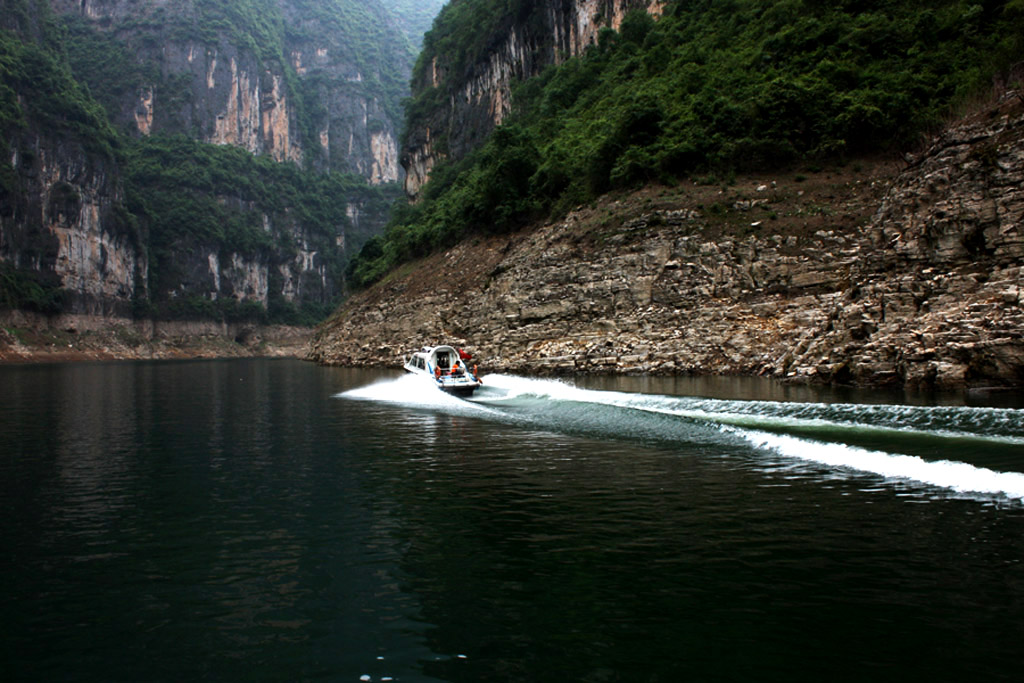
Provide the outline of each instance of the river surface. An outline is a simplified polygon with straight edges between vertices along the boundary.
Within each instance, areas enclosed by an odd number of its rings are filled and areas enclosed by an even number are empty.
[[[1024,636],[1024,399],[1015,393],[915,396],[788,387],[760,380],[599,378],[554,381],[492,374],[471,402],[446,396],[414,377],[388,372],[327,368],[288,359],[0,366],[0,681],[651,681],[1020,680]]]

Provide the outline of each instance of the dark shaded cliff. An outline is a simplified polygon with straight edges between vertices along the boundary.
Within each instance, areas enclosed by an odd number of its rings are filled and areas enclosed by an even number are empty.
[[[59,42],[62,32],[45,4],[23,1],[5,0],[0,5],[0,53],[3,57],[0,81],[0,270],[4,308],[22,308],[44,314],[73,310],[102,315],[130,314],[133,296],[146,295],[147,266],[143,236],[125,210],[117,136],[100,107],[73,77],[65,61],[49,47]]]
[[[38,313],[143,319],[310,323],[323,317],[342,292],[345,263],[367,238],[381,229],[398,189],[397,136],[414,53],[392,10],[379,2],[283,0],[165,2],[161,0],[0,0],[0,245],[0,308]]]

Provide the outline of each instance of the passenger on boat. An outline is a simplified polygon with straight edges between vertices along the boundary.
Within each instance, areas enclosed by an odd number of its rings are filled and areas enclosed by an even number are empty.
[[[464,372],[458,360],[456,360],[451,370],[451,375],[454,376],[462,375]]]

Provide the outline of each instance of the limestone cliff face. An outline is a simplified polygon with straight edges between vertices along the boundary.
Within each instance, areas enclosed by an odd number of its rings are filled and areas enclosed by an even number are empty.
[[[141,0],[51,0],[56,11],[82,17],[123,44],[140,70],[136,90],[123,93],[116,122],[134,128],[138,135],[184,133],[210,143],[238,146],[256,154],[266,154],[278,161],[311,161],[317,168],[358,173],[374,184],[398,181],[401,172],[397,156],[397,131],[400,126],[397,97],[381,86],[382,82],[408,79],[412,54],[393,45],[382,46],[381,64],[353,59],[345,35],[329,26],[320,26],[300,0],[275,0],[274,4],[286,29],[282,55],[258,54],[256,45],[240,46],[227,27],[218,28],[218,41],[199,40],[199,35],[209,31],[195,1]],[[371,1],[364,10],[378,22],[365,30],[399,33],[384,8]]]
[[[0,260],[17,268],[48,274],[73,298],[65,304],[70,309],[89,314],[118,316],[130,314],[132,298],[145,295],[148,263],[138,233],[118,212],[123,199],[116,165],[111,159],[86,151],[81,145],[62,137],[26,132],[15,139],[11,165],[24,191],[5,200],[0,214]]]
[[[25,42],[23,51],[62,92],[52,98],[29,78],[6,78],[0,97],[4,118],[0,133],[0,263],[5,279],[1,305],[77,315],[130,318],[182,304],[178,317],[202,316],[204,302],[218,315],[224,301],[258,305],[264,309],[325,305],[341,293],[344,255],[382,228],[394,187],[368,189],[355,181],[332,194],[331,207],[312,216],[295,208],[293,196],[275,197],[261,179],[254,179],[263,204],[215,188],[201,180],[198,189],[248,225],[260,223],[267,238],[258,249],[192,233],[186,217],[163,231],[182,234],[154,249],[151,216],[137,209],[153,197],[128,205],[125,188],[126,160],[137,154],[125,135],[177,135],[265,154],[289,167],[300,162],[318,171],[337,170],[362,174],[372,185],[398,181],[395,93],[383,86],[409,72],[406,38],[390,39],[390,15],[375,1],[253,0],[232,5],[281,30],[280,56],[253,42],[233,23],[203,24],[205,13],[232,3],[158,0],[40,0],[24,4],[24,11],[0,15],[0,26]],[[379,60],[358,58],[342,33],[320,25],[311,13],[343,23],[341,10],[353,8],[378,21],[362,28],[381,32]],[[51,300],[44,308],[19,292],[42,288]],[[206,171],[201,154],[191,167],[201,179]],[[68,45],[56,46],[54,37],[69,36]],[[12,69],[22,69],[16,49]]]
[[[405,188],[408,195],[415,197],[429,178],[431,171],[440,158],[459,159],[482,142],[510,111],[512,82],[539,74],[543,68],[580,54],[589,46],[596,43],[599,30],[606,26],[617,30],[627,12],[633,9],[644,9],[655,16],[661,13],[664,3],[659,0],[544,0],[535,4],[533,21],[508,23],[503,34],[495,37],[491,47],[463,73],[453,73],[444,55],[423,54],[427,65],[413,85],[414,96],[439,87],[443,92],[440,106],[411,121],[402,155],[402,164],[406,173]]]
[[[421,268],[353,297],[315,340],[311,357],[325,363],[398,365],[401,355],[425,343],[455,341],[475,353],[485,371],[758,374],[794,380],[905,386],[1024,385],[1024,106],[1013,96],[1000,106],[949,129],[907,168],[882,185],[863,178],[812,196],[809,180],[758,184],[729,199],[728,215],[737,219],[730,231],[721,229],[723,194],[719,193],[717,212],[698,187],[678,188],[680,199],[660,204],[653,198],[613,201],[572,213],[565,220],[508,237],[462,245],[423,264]]]
[[[275,299],[298,307],[304,302],[330,301],[340,293],[340,283],[337,272],[332,272],[329,248],[346,251],[346,232],[364,237],[381,229],[381,207],[368,207],[355,197],[346,209],[350,226],[340,226],[332,244],[326,244],[303,228],[300,223],[288,217],[261,215],[264,231],[278,236],[285,235],[292,248],[286,253],[271,251],[255,254],[232,252],[225,253],[214,244],[207,245],[184,239],[175,246],[173,263],[163,265],[170,272],[160,276],[152,294],[153,301],[172,302],[176,299],[199,298],[211,301],[232,300],[242,304],[257,304],[266,309]],[[247,210],[256,210],[255,206],[247,206]]]

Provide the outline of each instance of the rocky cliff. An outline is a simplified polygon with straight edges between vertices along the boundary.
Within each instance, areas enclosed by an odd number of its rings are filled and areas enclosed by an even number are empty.
[[[341,291],[346,257],[383,226],[398,186],[397,129],[413,53],[389,9],[379,2],[286,0],[204,2],[152,0],[0,0],[0,308],[127,319],[147,317],[241,321],[266,318],[296,324],[324,314]]]
[[[148,260],[136,228],[124,219],[122,190],[116,162],[105,155],[92,153],[73,140],[43,133],[26,132],[13,139],[11,165],[18,175],[19,191],[0,198],[0,261],[20,270],[39,274],[54,288],[62,288],[61,306],[91,315],[108,316],[129,316],[133,297],[146,295]]]
[[[138,229],[125,216],[123,183],[115,150],[116,137],[99,106],[86,95],[47,46],[59,36],[46,5],[4,2],[0,7],[0,53],[4,56],[0,74],[0,289],[0,307],[25,306],[47,314],[66,307],[94,315],[127,315],[133,298],[139,291],[145,296],[148,265]]]
[[[389,11],[377,1],[331,0],[318,6],[306,0],[274,0],[245,4],[118,0],[51,0],[55,11],[83,19],[71,25],[81,35],[94,30],[120,53],[117,68],[124,70],[119,90],[108,97],[116,123],[140,135],[184,133],[210,143],[232,145],[282,161],[309,161],[318,169],[356,172],[375,184],[399,180],[397,132],[401,124],[400,100],[404,95],[414,53]],[[102,92],[111,84],[99,83]]]
[[[802,381],[945,387],[984,384],[1024,385],[1024,108],[1019,95],[1010,93],[1001,104],[949,128],[898,173],[885,164],[849,166],[817,174],[742,179],[731,187],[689,185],[651,190],[574,211],[565,219],[510,236],[476,240],[428,259],[351,298],[339,313],[319,330],[310,358],[325,363],[399,366],[402,354],[429,342],[455,341],[474,353],[485,371],[756,374]]]
[[[599,31],[606,26],[617,30],[628,10],[643,9],[654,15],[660,14],[664,4],[661,0],[544,0],[528,4],[514,16],[508,8],[493,28],[493,33],[477,41],[484,46],[467,58],[464,51],[438,52],[435,47],[445,42],[445,11],[457,11],[457,0],[445,9],[425,43],[412,84],[413,95],[425,103],[414,109],[406,131],[401,161],[406,173],[405,188],[408,195],[414,198],[429,178],[432,169],[442,159],[460,159],[480,144],[510,111],[512,84],[540,73],[544,68],[578,55],[597,41]]]

